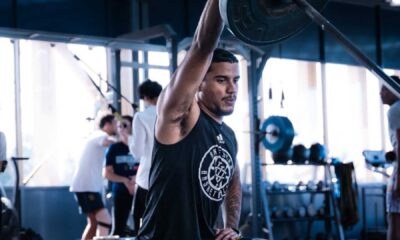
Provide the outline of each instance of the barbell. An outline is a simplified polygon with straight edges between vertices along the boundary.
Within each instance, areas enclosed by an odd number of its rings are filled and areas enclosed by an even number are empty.
[[[222,0],[220,3],[220,8],[221,16],[231,32],[239,39],[246,43],[253,45],[260,46],[276,43],[286,39],[295,34],[305,27],[311,20],[301,8],[294,2],[290,0]],[[315,9],[322,10],[328,0],[309,0],[309,2]]]
[[[386,87],[390,89],[396,96],[400,97],[400,84],[390,77],[375,63],[349,40],[335,27],[324,17],[320,13],[326,4],[328,0],[220,0],[219,5],[221,17],[228,28],[238,39],[250,45],[259,46],[269,45],[278,43],[294,35],[304,28],[311,20],[318,24],[323,30],[331,33],[336,40],[357,60],[380,79]]]

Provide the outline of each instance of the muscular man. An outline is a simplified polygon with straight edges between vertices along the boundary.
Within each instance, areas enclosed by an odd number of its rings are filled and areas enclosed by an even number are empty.
[[[387,188],[387,198],[388,224],[388,228],[387,239],[390,240],[400,239],[400,174],[399,170],[400,152],[400,147],[398,143],[400,142],[400,99],[387,88],[383,84],[380,93],[382,103],[390,106],[387,114],[388,120],[389,134],[392,145],[397,156],[397,162],[395,162],[394,170],[392,175],[391,180]],[[400,79],[396,76],[391,76],[392,78],[400,84]]]
[[[116,134],[116,121],[113,115],[107,115],[102,117],[99,124],[100,130],[94,132],[89,138],[86,144],[80,159],[79,166],[76,171],[70,188],[70,191],[75,193],[81,212],[87,215],[87,225],[82,235],[82,239],[91,239],[96,235],[103,236],[107,235],[111,229],[111,218],[104,206],[101,195],[103,184],[102,171],[104,159],[104,152],[109,145],[115,142],[108,137]]]
[[[188,239],[194,240],[205,239],[215,239],[220,240],[239,239],[237,230],[240,212],[241,195],[239,169],[236,163],[237,143],[234,133],[222,120],[224,116],[233,113],[238,88],[239,72],[238,60],[229,52],[216,48],[223,26],[222,20],[219,12],[218,0],[208,0],[201,16],[197,29],[193,38],[193,42],[182,63],[174,74],[169,84],[160,95],[157,105],[157,119],[155,129],[155,142],[153,150],[153,158],[150,174],[150,186],[147,198],[147,203],[142,225],[139,231],[138,239],[161,239],[165,240]],[[220,206],[224,206],[224,228],[216,230],[214,226]]]

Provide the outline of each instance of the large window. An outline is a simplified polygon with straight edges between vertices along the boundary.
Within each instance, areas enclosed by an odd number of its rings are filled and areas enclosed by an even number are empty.
[[[22,155],[31,159],[22,164],[23,182],[29,186],[42,186],[69,185],[86,137],[96,128],[98,115],[108,112],[107,105],[113,98],[107,79],[108,74],[107,51],[102,47],[22,40],[0,39],[0,49],[3,53],[0,57],[0,130],[6,133],[8,145],[8,156],[16,155],[17,142],[21,141]],[[343,161],[353,161],[356,166],[358,179],[363,181],[382,180],[381,176],[377,175],[366,169],[362,153],[364,149],[382,150],[391,150],[387,134],[386,114],[387,108],[382,106],[379,96],[380,82],[364,68],[337,64],[328,64],[282,59],[270,59],[265,67],[259,89],[259,106],[261,121],[272,115],[287,116],[293,123],[296,134],[293,144],[302,144],[307,147],[316,142],[326,144],[329,157],[337,157]],[[121,93],[133,102],[136,93],[135,84],[139,84],[147,78],[158,81],[164,88],[170,81],[169,57],[166,51],[134,51],[121,49],[121,61],[125,64],[121,68]],[[249,128],[249,116],[247,71],[248,63],[243,57],[238,56],[240,63],[241,76],[237,101],[234,113],[224,119],[235,131],[239,145],[238,161],[242,168],[250,164],[250,136],[253,130]],[[305,175],[310,176],[315,173],[311,170],[293,170],[293,174],[288,174],[288,169],[283,167],[270,172],[270,177],[283,176],[289,181],[308,180],[299,178]],[[16,91],[14,71],[14,46],[19,46],[20,92]],[[21,125],[16,124],[16,99],[21,99]],[[2,182],[11,185],[15,179],[10,178],[12,169],[0,176]],[[121,98],[122,114],[133,114],[131,106]],[[262,161],[272,162],[270,151],[262,151]],[[387,70],[388,74],[400,73],[393,70]],[[18,139],[17,130],[21,130],[22,136]],[[104,96],[98,93],[96,86],[103,92]],[[185,52],[178,54],[181,60]]]
[[[275,115],[280,115],[287,116],[292,122],[295,128],[296,136],[294,139],[294,144],[302,144],[308,146],[316,142],[323,143],[323,131],[321,82],[321,78],[319,72],[319,64],[301,61],[277,59],[272,59],[268,61],[263,73],[262,85],[260,86],[262,97],[262,101],[264,112],[264,117]]]
[[[153,68],[149,70],[149,75],[148,73],[149,78],[160,83],[161,84],[163,88],[168,84],[170,80],[171,74],[169,69],[161,69]],[[167,67],[169,66],[169,56],[167,52],[159,52],[151,51],[153,52],[149,52],[148,56],[150,65],[155,65]]]
[[[351,161],[355,164],[357,176],[359,180],[372,180],[376,177],[371,171],[366,169],[365,162],[361,152],[367,149],[378,150],[382,149],[382,145],[381,110],[381,106],[379,94],[379,79],[370,76],[367,80],[368,71],[365,68],[335,64],[326,64],[326,81],[327,89],[326,93],[327,101],[327,134],[329,154],[333,157],[337,157],[346,163]]]
[[[90,79],[99,86],[101,81],[95,73],[105,76],[106,62],[105,48],[90,48],[86,46],[70,46],[61,43],[53,44],[45,42],[21,40],[20,45],[21,94],[22,134],[23,155],[31,159],[24,164],[23,173],[25,177],[24,184],[31,186],[42,186],[69,185],[79,157],[80,150],[83,146],[85,137],[95,128],[97,113],[102,111],[103,105],[98,93]],[[93,66],[94,74],[81,65],[83,60],[88,66]],[[80,63],[73,56],[73,52],[81,59]]]
[[[315,143],[319,143],[323,144],[324,139],[323,124],[323,114],[321,77],[319,69],[320,65],[312,62],[299,61],[273,58],[268,61],[264,70],[260,90],[261,101],[263,112],[261,115],[265,119],[271,116],[276,115],[288,117],[291,121],[295,130],[295,137],[293,141],[293,145],[302,144],[308,148]],[[267,166],[266,177],[272,181],[276,180],[291,183],[296,183],[300,181],[306,182],[313,178],[314,169],[309,167],[303,167]],[[265,161],[271,164],[272,158],[270,151],[266,150],[265,155]]]
[[[367,169],[362,153],[363,150],[390,150],[390,144],[387,139],[386,114],[387,108],[382,106],[379,95],[380,81],[365,68],[338,64],[328,64],[322,65],[318,63],[281,59],[270,59],[267,64],[264,71],[260,94],[264,112],[264,118],[273,115],[287,116],[293,123],[296,133],[293,144],[302,144],[309,148],[312,143],[318,142],[326,145],[329,158],[337,158],[344,162],[352,161],[355,165],[358,181],[382,181],[382,176]],[[276,166],[277,171],[268,171],[271,178],[285,177],[288,182],[304,181],[303,176],[312,176],[310,170],[293,170],[293,173],[288,174],[289,169],[284,166]],[[266,162],[272,162],[270,151],[266,151]],[[394,70],[388,70],[387,74],[394,74]]]
[[[15,104],[15,92],[14,69],[14,44],[10,39],[4,38],[0,38],[0,111],[0,130],[6,135],[7,149],[7,157],[9,161],[13,155],[16,156],[16,124],[15,117],[16,119]],[[0,185],[7,186],[13,186],[15,182],[15,170],[10,160],[8,166],[5,172],[0,174]]]

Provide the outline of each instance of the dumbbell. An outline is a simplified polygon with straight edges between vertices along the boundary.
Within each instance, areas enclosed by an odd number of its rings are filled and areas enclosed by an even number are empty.
[[[299,191],[305,191],[307,187],[306,186],[304,183],[305,182],[300,181],[299,182],[296,186],[296,190]]]
[[[269,181],[265,181],[264,184],[265,188],[267,191],[271,191],[272,190],[272,186],[270,182]]]
[[[282,218],[283,214],[283,211],[277,207],[273,207],[271,210],[271,217],[274,218]]]
[[[325,186],[325,185],[324,181],[320,180],[320,182],[319,180],[316,186],[318,188],[315,190],[320,191],[324,190]]]
[[[308,182],[306,187],[308,191],[316,191],[317,189],[317,183],[316,185],[315,181],[311,180],[309,181]]]
[[[299,144],[294,146],[293,145],[292,154],[292,160],[294,163],[303,164],[307,161],[308,161],[309,157],[309,151],[303,144]]]
[[[287,218],[293,218],[295,214],[294,215],[294,211],[293,208],[289,207],[284,207],[283,210],[283,216]]]
[[[325,206],[320,207],[317,211],[317,216],[320,217],[325,217],[325,209],[326,211]]]
[[[278,192],[283,191],[283,187],[282,186],[278,181],[274,181],[271,187],[271,191],[275,191]]]
[[[288,149],[279,150],[277,151],[272,153],[272,156],[274,163],[279,164],[286,164],[292,157],[292,149],[290,148]]]
[[[296,216],[302,218],[306,217],[307,213],[306,208],[303,206],[301,206],[297,208],[296,212]]]
[[[317,212],[313,204],[309,204],[307,207],[307,215],[308,217],[312,217],[316,216]]]
[[[325,146],[319,143],[315,143],[310,146],[310,153],[309,158],[310,162],[315,163],[324,163],[326,158],[326,151]]]

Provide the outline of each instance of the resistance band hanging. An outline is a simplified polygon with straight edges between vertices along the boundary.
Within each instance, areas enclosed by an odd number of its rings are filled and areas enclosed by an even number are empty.
[[[99,77],[99,80],[105,82],[110,89],[120,97],[128,102],[132,107],[134,111],[138,111],[137,110],[139,107],[139,105],[130,101],[129,99],[122,94],[121,93],[120,91],[106,80],[102,78],[100,74],[95,72],[90,66],[75,54],[72,53],[75,60],[76,59],[79,63],[80,62],[88,69]],[[87,74],[88,76],[91,81],[96,87],[96,88],[102,96],[104,99],[105,97],[100,88],[90,76],[87,72]],[[109,105],[114,114],[115,111],[116,113],[116,109],[111,105]]]

